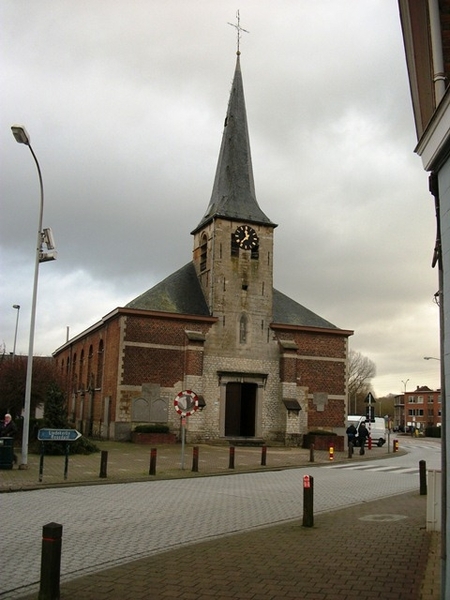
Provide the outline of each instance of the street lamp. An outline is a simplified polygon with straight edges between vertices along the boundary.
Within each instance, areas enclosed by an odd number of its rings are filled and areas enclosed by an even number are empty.
[[[408,381],[409,383],[409,377],[406,381],[402,380],[400,381],[403,383],[404,387],[404,431],[406,434],[407,424],[407,416],[406,397],[406,388]]]
[[[426,356],[422,358],[425,360],[435,360],[440,361],[440,358],[433,357],[431,356]]]
[[[14,362],[16,351],[16,345],[18,329],[19,314],[20,310],[20,305],[15,304],[12,307],[17,310],[16,320],[15,331],[13,349],[13,360]]]
[[[44,261],[56,259],[52,235],[46,237],[46,230],[42,231],[42,226],[44,202],[44,195],[42,175],[39,163],[30,143],[30,138],[24,127],[19,125],[13,125],[11,128],[13,135],[17,142],[28,146],[35,162],[38,174],[40,189],[40,207],[38,224],[37,241],[35,257],[34,283],[33,288],[29,342],[27,365],[24,408],[24,417],[22,437],[22,449],[21,462],[19,469],[28,469],[28,447],[31,401],[31,388],[33,363],[34,341],[36,308],[39,270],[39,263]],[[43,252],[42,249],[44,241],[48,249],[54,252]]]

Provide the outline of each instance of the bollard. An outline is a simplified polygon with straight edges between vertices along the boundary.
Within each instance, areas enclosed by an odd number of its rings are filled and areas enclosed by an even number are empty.
[[[198,472],[199,454],[199,448],[198,446],[194,446],[193,449],[193,457],[192,468],[192,472]]]
[[[315,449],[314,443],[311,443],[310,446],[310,457],[309,461],[312,462],[314,462],[314,447]]]
[[[334,448],[335,447],[331,446],[329,448],[329,459],[330,461],[334,460]]]
[[[424,460],[420,460],[419,463],[419,468],[420,490],[420,495],[427,495],[427,488],[426,467],[426,461]]]
[[[368,450],[371,450],[372,448],[372,438],[369,434],[368,441]]]
[[[150,458],[150,462],[149,475],[156,475],[156,466],[157,452],[157,448],[153,448],[151,449]]]
[[[353,444],[354,443],[350,442],[348,444],[348,458],[352,458],[353,454]]]
[[[59,600],[60,596],[60,572],[61,558],[62,536],[62,525],[53,522],[43,526],[41,562],[40,585],[38,600]]]
[[[234,446],[230,446],[229,453],[229,469],[234,469],[235,467],[235,448]]]
[[[261,453],[261,466],[266,466],[266,462],[267,448],[266,446],[262,446]]]
[[[107,476],[107,467],[108,455],[108,451],[101,450],[101,457],[100,470],[99,477],[102,478],[106,478]]]
[[[394,439],[393,442],[393,451],[394,453],[398,451],[399,448],[399,444],[398,439]]]
[[[314,523],[313,504],[313,484],[314,478],[306,474],[303,478],[303,527],[313,527]]]

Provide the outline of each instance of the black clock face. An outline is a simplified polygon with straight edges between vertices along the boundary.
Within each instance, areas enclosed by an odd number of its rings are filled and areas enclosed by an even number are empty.
[[[254,229],[247,225],[243,225],[238,227],[234,235],[236,241],[240,248],[247,250],[251,249],[258,245],[258,237]]]

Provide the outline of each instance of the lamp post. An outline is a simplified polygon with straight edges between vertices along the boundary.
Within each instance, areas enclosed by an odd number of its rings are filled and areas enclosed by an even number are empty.
[[[22,448],[21,463],[18,469],[28,469],[28,447],[31,401],[31,388],[33,363],[34,341],[36,311],[39,267],[39,263],[48,260],[54,260],[56,257],[56,252],[50,253],[42,253],[42,247],[46,233],[51,230],[46,230],[42,231],[42,226],[44,202],[44,195],[42,175],[39,163],[30,143],[30,138],[24,127],[19,125],[13,125],[11,129],[14,137],[18,143],[25,144],[29,149],[35,162],[38,174],[40,189],[40,206],[38,223],[37,242],[35,256],[35,264],[30,326],[29,342],[27,364],[24,409],[24,417],[22,437]],[[47,242],[48,249],[54,249],[50,247]]]
[[[13,350],[13,360],[14,362],[16,351],[16,345],[18,329],[19,315],[20,309],[20,305],[15,304],[12,307],[17,310],[14,339]]]
[[[440,358],[433,357],[431,356],[426,356],[422,358],[425,360],[435,360],[440,361]]]
[[[406,398],[406,388],[408,381],[409,383],[409,377],[406,381],[402,380],[402,382],[404,386],[404,427],[404,433],[406,433],[407,423],[407,417]]]

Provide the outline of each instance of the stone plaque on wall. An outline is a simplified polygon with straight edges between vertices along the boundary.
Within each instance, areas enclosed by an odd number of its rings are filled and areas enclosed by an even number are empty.
[[[326,406],[328,402],[328,393],[324,392],[315,392],[313,395],[313,401],[316,406],[316,411],[320,412],[324,411]]]
[[[168,412],[167,401],[163,399],[159,398],[151,402],[150,414],[150,418],[151,422],[156,422],[160,423],[163,422],[167,422],[168,418]]]
[[[132,404],[132,421],[137,422],[150,422],[150,402],[142,397],[138,398],[133,399]]]

